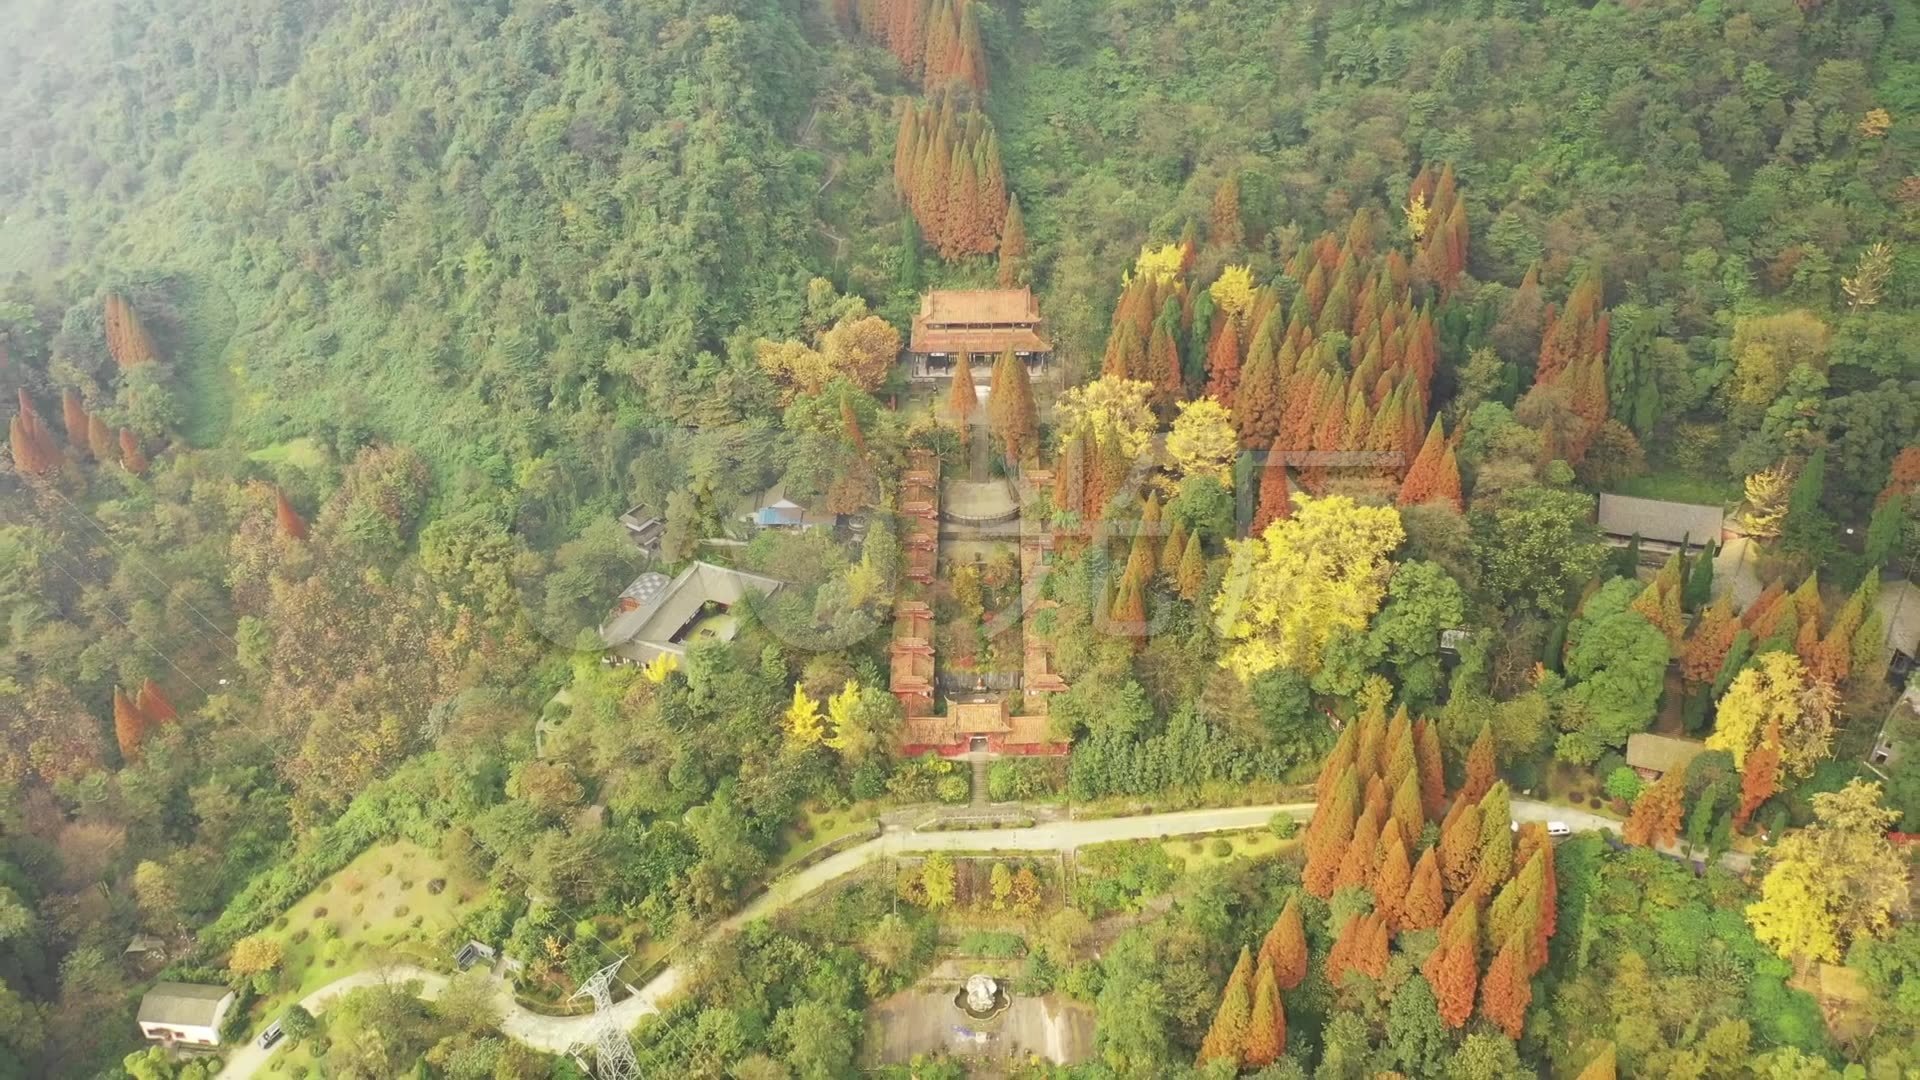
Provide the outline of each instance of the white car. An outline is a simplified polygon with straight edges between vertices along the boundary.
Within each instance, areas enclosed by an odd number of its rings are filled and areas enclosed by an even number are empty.
[[[1567,823],[1558,821],[1548,821],[1545,826],[1550,837],[1559,838],[1571,836],[1573,831]],[[1510,820],[1511,831],[1517,832],[1520,826],[1518,820]]]

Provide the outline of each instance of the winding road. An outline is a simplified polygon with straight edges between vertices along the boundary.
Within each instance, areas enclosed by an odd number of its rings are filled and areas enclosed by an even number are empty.
[[[1021,828],[982,831],[919,831],[901,827],[779,879],[746,906],[708,931],[708,937],[729,933],[750,922],[765,918],[841,878],[887,857],[938,852],[1062,852],[1106,842],[1237,831],[1265,826],[1279,812],[1304,820],[1316,805],[1310,802],[1184,811],[1102,819],[1054,821]],[[541,1051],[559,1054],[592,1038],[593,1016],[548,1017],[519,1007],[503,982],[496,992],[503,1033]],[[447,976],[409,965],[394,965],[344,976],[308,994],[299,1003],[316,1016],[343,994],[358,987],[418,981],[424,998],[433,999],[447,986]],[[687,974],[686,965],[674,963],[612,1008],[611,1013],[625,1027],[652,1013],[681,988]],[[1517,821],[1563,821],[1576,831],[1619,830],[1619,822],[1577,809],[1516,798],[1511,807]],[[253,1037],[233,1051],[218,1076],[222,1080],[246,1080],[262,1068],[271,1055]]]

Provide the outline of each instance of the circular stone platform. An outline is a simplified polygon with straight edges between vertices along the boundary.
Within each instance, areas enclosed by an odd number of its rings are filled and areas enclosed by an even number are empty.
[[[980,482],[954,480],[943,484],[941,503],[941,518],[952,522],[973,525],[989,525],[1005,523],[1019,517],[1020,508],[1011,483],[1003,478]]]

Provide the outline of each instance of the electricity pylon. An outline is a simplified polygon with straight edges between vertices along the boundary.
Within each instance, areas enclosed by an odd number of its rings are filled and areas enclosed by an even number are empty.
[[[627,958],[623,958],[595,972],[569,1000],[575,1000],[588,995],[594,1000],[596,1021],[593,1034],[596,1057],[597,1080],[639,1080],[640,1074],[636,1056],[625,1028],[613,1015],[611,985]]]

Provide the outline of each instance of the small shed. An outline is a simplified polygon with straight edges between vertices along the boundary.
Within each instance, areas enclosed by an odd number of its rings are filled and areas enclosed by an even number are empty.
[[[1720,507],[1601,493],[1598,497],[1597,520],[1599,529],[1612,542],[1624,544],[1637,534],[1647,544],[1663,550],[1677,548],[1684,543],[1690,547],[1700,547],[1711,541],[1718,543],[1724,538],[1724,510]]]
[[[496,949],[477,940],[468,940],[457,952],[454,959],[459,970],[464,971],[483,961],[490,966],[496,957]]]
[[[1638,733],[1630,736],[1627,743],[1625,757],[1628,764],[1643,779],[1650,782],[1658,779],[1665,773],[1678,770],[1684,771],[1693,759],[1706,750],[1704,743],[1694,740],[1648,733]]]
[[[167,1046],[216,1047],[220,1044],[220,1027],[235,1000],[233,991],[222,985],[163,982],[157,984],[143,996],[136,1017],[144,1038]]]

